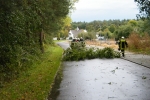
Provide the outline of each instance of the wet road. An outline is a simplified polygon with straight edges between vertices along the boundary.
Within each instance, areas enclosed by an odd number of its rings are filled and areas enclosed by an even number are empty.
[[[70,62],[63,62],[63,78],[60,84],[60,88],[58,89],[59,93],[57,100],[150,100],[150,69],[131,62],[121,59],[95,59],[91,60],[79,61],[77,63],[76,61]],[[58,44],[65,48],[64,49],[68,47],[69,45],[65,43],[60,43]]]
[[[57,44],[63,48],[63,49],[67,49],[69,46],[69,42],[65,41],[63,42],[58,42]]]

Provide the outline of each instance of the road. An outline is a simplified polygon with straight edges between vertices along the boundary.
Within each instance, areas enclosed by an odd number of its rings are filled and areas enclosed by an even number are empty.
[[[64,62],[63,63],[63,78],[57,91],[59,91],[59,95],[58,95],[56,100],[150,100],[150,69],[148,68],[124,59],[116,58],[114,59],[97,59],[80,61]],[[70,45],[65,42],[58,43],[58,44],[65,49]]]

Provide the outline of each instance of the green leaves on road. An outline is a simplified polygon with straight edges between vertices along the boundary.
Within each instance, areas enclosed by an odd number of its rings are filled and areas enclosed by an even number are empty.
[[[107,59],[114,58],[120,58],[120,53],[116,51],[115,51],[111,48],[107,47],[103,49],[95,48],[97,49],[93,48],[87,48],[77,49],[79,48],[73,49],[69,48],[65,50],[63,58],[64,61],[76,61],[88,59],[101,58],[109,58]]]

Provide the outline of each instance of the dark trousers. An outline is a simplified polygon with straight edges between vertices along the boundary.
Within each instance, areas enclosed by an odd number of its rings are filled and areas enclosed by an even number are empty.
[[[121,50],[122,55],[124,58],[125,55],[124,54],[125,50]]]

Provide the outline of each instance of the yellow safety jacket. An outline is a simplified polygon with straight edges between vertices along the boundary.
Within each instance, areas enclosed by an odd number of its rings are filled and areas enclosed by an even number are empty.
[[[125,49],[127,45],[127,43],[125,39],[121,39],[119,43],[119,46],[120,50],[125,50]]]

